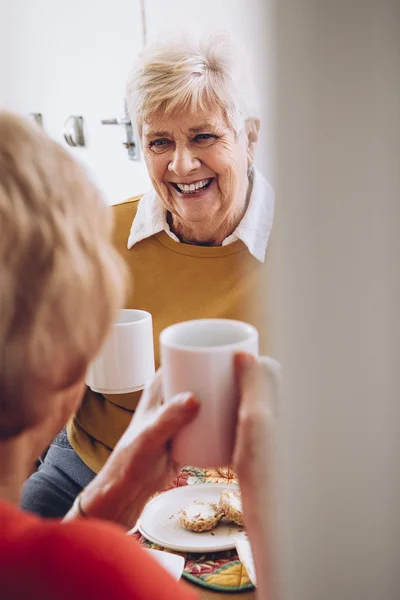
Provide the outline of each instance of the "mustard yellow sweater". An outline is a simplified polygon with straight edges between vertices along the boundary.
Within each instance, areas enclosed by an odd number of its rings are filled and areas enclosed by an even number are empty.
[[[161,330],[175,322],[200,318],[225,318],[243,320],[256,326],[260,332],[260,353],[269,353],[269,347],[266,298],[262,295],[263,280],[269,269],[269,251],[264,265],[255,259],[240,240],[226,246],[214,247],[203,247],[175,242],[163,231],[136,244],[128,251],[127,242],[132,222],[135,217],[140,196],[113,207],[115,215],[115,245],[128,265],[132,286],[126,307],[147,310],[153,315],[155,358],[157,368],[159,364],[159,335]],[[121,395],[111,395],[103,396],[88,389],[80,409],[67,427],[69,442],[82,459],[93,471],[98,472],[127,426],[140,397],[140,392]]]

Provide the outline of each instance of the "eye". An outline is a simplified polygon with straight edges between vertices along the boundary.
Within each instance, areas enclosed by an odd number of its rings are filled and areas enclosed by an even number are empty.
[[[149,146],[149,148],[156,152],[161,152],[168,148],[171,142],[168,139],[164,138],[159,138],[161,139],[157,139],[150,141]]]
[[[206,144],[211,142],[217,139],[217,136],[213,134],[205,133],[201,133],[203,134],[197,134],[194,139],[195,142]]]

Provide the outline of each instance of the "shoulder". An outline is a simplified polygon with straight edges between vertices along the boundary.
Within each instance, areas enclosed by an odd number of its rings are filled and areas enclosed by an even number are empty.
[[[121,600],[150,599],[160,597],[173,600],[189,600],[193,597],[156,564],[143,549],[118,526],[100,521],[80,519],[69,523],[44,523],[40,521],[18,540],[14,540],[13,547],[19,546],[19,551],[13,555],[18,559],[18,569],[24,572],[27,589],[37,585],[45,578],[48,592],[40,597],[45,600],[56,597],[65,598],[74,595],[75,599],[95,597],[99,599],[117,598]]]
[[[111,206],[111,209],[113,213],[115,218],[118,219],[130,217],[134,218],[137,212],[138,207],[140,201],[144,194],[139,194],[141,195],[134,196],[126,200]]]
[[[123,210],[124,208],[128,208],[133,205],[136,206],[144,195],[145,194],[141,194],[134,196],[127,199],[118,203],[113,204],[111,207],[114,211]]]
[[[133,220],[136,216],[140,201],[144,194],[140,195],[137,195],[122,202],[111,206],[114,222],[114,238],[116,246],[121,248],[125,247],[128,239]]]
[[[65,523],[57,523],[50,527],[45,524],[42,528],[41,536],[48,538],[53,548],[57,550],[58,560],[60,565],[68,561],[76,573],[83,567],[86,573],[91,571],[95,572],[101,566],[105,567],[119,562],[124,563],[127,557],[132,559],[140,551],[140,547],[125,535],[123,529],[111,523],[88,519],[77,519],[76,521]]]

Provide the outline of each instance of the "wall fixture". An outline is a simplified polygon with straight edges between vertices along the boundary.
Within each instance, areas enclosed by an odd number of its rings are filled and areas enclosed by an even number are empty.
[[[100,120],[102,125],[121,125],[125,126],[126,132],[126,140],[123,144],[127,150],[129,160],[138,161],[140,160],[139,142],[133,130],[132,123],[128,115],[127,110],[125,104],[125,117],[121,118],[113,118]]]
[[[69,146],[76,147],[81,147],[85,146],[84,134],[83,129],[83,116],[69,116],[64,125],[63,132],[64,137]]]
[[[31,112],[33,113],[29,113],[29,117],[40,126],[43,127],[42,113],[35,113]]]

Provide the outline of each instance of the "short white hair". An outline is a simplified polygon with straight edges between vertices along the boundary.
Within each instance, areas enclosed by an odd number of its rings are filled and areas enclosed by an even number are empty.
[[[201,109],[213,112],[222,112],[230,128],[237,132],[246,120],[259,118],[258,102],[248,54],[243,44],[226,31],[215,31],[207,33],[185,31],[172,32],[148,46],[139,58],[138,62],[128,78],[127,89],[127,105],[132,121],[135,122],[141,137],[143,125],[155,112],[167,117],[187,109],[194,110]]]
[[[40,422],[49,407],[43,399],[45,391],[55,391],[73,384],[83,376],[88,365],[100,348],[117,310],[123,304],[125,284],[125,268],[112,243],[112,215],[100,193],[71,155],[36,126],[32,125],[20,117],[0,111],[0,414],[0,439],[10,437]]]

